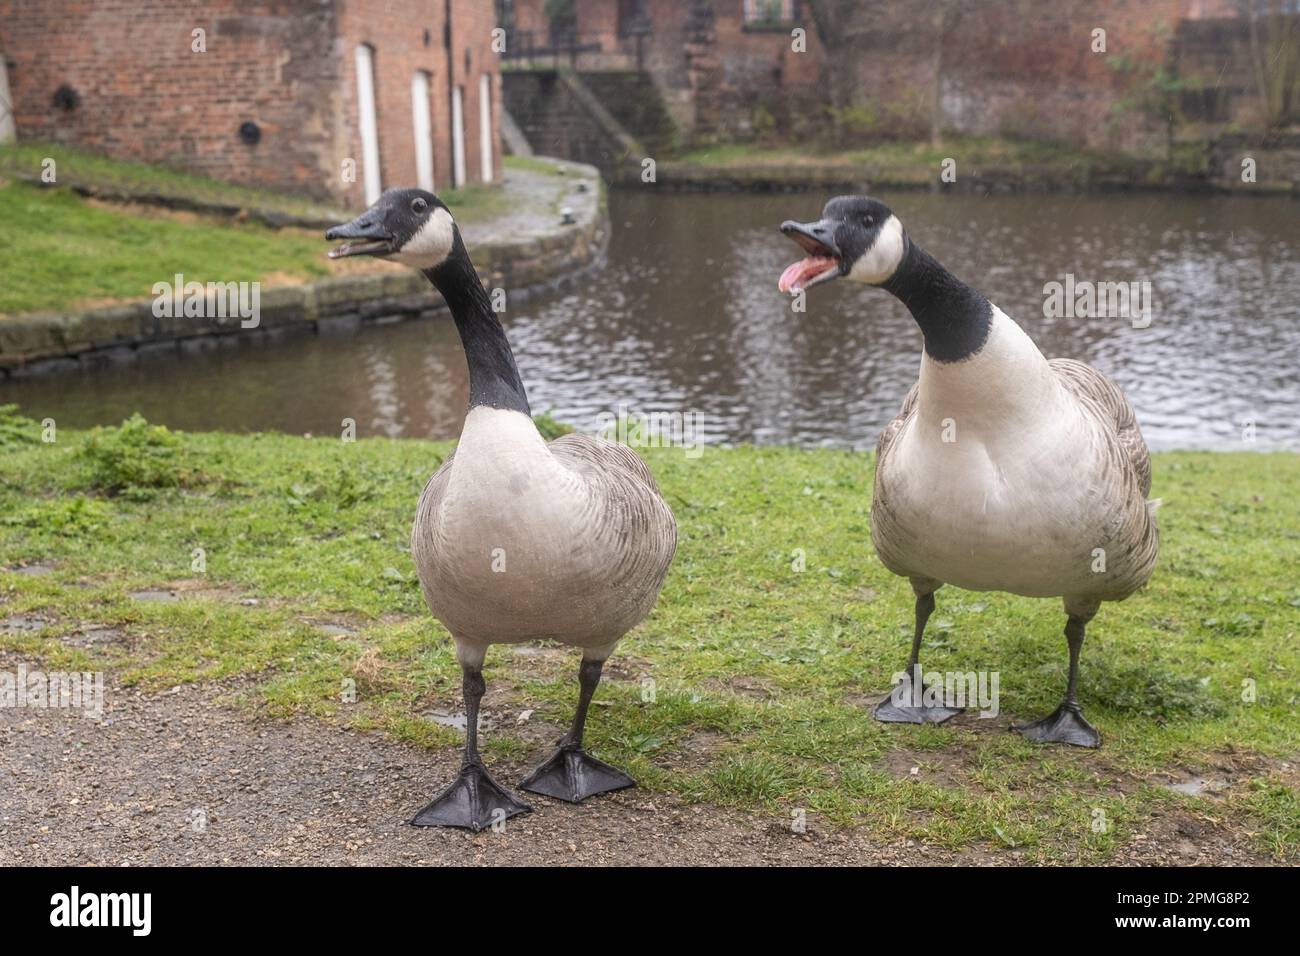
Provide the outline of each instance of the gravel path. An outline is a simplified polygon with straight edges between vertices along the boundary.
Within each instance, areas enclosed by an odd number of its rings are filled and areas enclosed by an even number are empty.
[[[106,677],[106,715],[101,724],[58,710],[0,708],[0,864],[177,865],[262,864],[688,864],[791,865],[1016,864],[1018,851],[955,853],[899,842],[882,844],[861,831],[830,827],[810,816],[806,833],[798,834],[782,819],[683,804],[666,795],[635,790],[597,797],[577,807],[526,794],[535,812],[509,820],[503,833],[410,828],[402,823],[453,777],[459,757],[452,749],[432,752],[307,719],[286,722],[254,719],[219,702],[232,687],[184,686],[170,692],[146,694],[118,686]],[[1262,862],[1218,832],[1202,829],[1175,839],[1141,840],[1123,853],[1123,863]],[[527,767],[493,765],[499,781],[517,783]],[[0,665],[12,673],[18,661],[0,657]]]
[[[471,247],[524,239],[545,240],[556,235],[560,208],[569,207],[579,221],[599,213],[600,175],[593,167],[557,160],[542,160],[552,163],[554,168],[567,170],[562,176],[530,169],[511,168],[506,170],[501,186],[508,198],[503,212],[486,221],[465,223],[463,233],[466,243]]]

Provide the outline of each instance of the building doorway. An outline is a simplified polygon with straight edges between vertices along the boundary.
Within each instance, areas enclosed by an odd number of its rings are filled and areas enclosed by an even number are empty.
[[[457,188],[464,186],[467,179],[465,153],[465,132],[463,110],[463,86],[454,86],[452,92],[452,117],[453,185]]]
[[[481,177],[484,184],[492,182],[494,174],[492,100],[492,79],[489,73],[481,74],[479,100]]]
[[[416,71],[412,78],[412,112],[414,141],[416,162],[417,184],[420,188],[429,192],[434,192],[434,172],[430,91],[430,74],[424,71]]]
[[[370,205],[377,201],[382,191],[374,78],[374,49],[366,44],[361,44],[355,50],[359,121],[362,150],[362,167],[365,202]]]

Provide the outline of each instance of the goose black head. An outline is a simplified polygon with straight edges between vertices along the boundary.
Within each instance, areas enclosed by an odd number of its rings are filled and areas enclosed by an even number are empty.
[[[788,220],[781,225],[781,231],[803,247],[808,256],[786,268],[778,283],[780,291],[794,293],[831,280],[843,277],[866,284],[879,285],[888,281],[897,269],[907,249],[907,239],[900,222],[888,207],[877,200],[861,196],[841,196],[830,200],[825,206],[820,220],[806,223]]]
[[[372,206],[351,222],[333,227],[325,233],[326,240],[347,240],[329,252],[329,258],[369,255],[404,264],[418,270],[433,269],[452,256],[454,249],[464,245],[457,242],[459,232],[447,206],[432,193],[419,189],[391,189],[384,192]]]

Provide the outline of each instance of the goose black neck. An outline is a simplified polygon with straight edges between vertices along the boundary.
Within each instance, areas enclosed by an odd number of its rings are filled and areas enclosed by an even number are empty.
[[[444,297],[452,314],[465,351],[470,383],[469,409],[481,406],[512,410],[531,415],[526,393],[506,336],[457,232],[451,255],[436,267],[425,271],[426,276]]]
[[[938,362],[957,362],[975,355],[986,342],[991,325],[992,306],[981,294],[955,277],[932,256],[909,239],[907,250],[893,276],[881,286],[898,298],[910,311],[923,333],[925,353]]]

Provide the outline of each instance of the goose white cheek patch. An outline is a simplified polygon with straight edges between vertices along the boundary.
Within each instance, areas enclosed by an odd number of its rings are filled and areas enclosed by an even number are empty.
[[[454,240],[454,221],[446,209],[438,207],[421,227],[399,250],[387,258],[418,269],[432,268],[440,263],[450,254]]]
[[[847,276],[850,280],[875,285],[885,282],[895,273],[902,259],[904,251],[904,242],[902,226],[896,216],[891,215],[881,227],[876,239],[868,250],[854,262]]]

